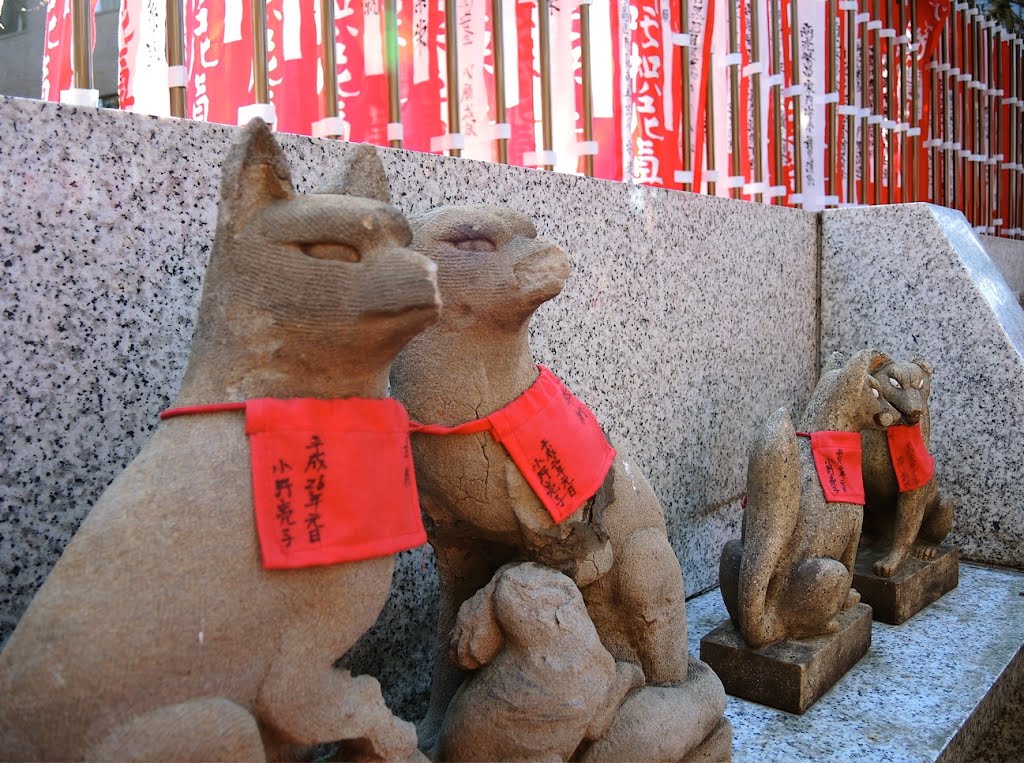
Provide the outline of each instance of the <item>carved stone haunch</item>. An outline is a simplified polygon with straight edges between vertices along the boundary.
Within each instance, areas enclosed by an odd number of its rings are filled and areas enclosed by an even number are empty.
[[[507,563],[527,560],[559,570],[577,583],[599,638],[615,661],[639,667],[648,683],[630,694],[601,741],[590,748],[595,758],[650,759],[655,746],[664,751],[664,760],[683,760],[721,725],[725,696],[717,679],[705,666],[688,658],[684,591],[680,565],[668,541],[662,507],[637,466],[620,453],[613,461],[602,489],[564,521],[556,523],[501,444],[486,431],[445,437],[414,435],[413,444],[422,506],[437,559],[441,590],[437,653],[428,715],[420,728],[424,749],[432,749],[450,705],[466,677],[463,666],[449,658],[447,643],[461,608]],[[570,269],[565,252],[537,238],[533,223],[524,215],[494,207],[447,207],[413,219],[414,248],[436,261],[444,306],[441,322],[406,348],[393,365],[392,390],[416,420],[450,426],[465,424],[505,408],[538,381],[538,370],[528,345],[528,324],[537,307],[560,293]]]
[[[417,755],[415,729],[387,710],[376,679],[333,668],[335,663],[376,620],[388,594],[394,563],[390,556],[346,564],[280,571],[264,570],[253,522],[253,495],[244,416],[238,411],[168,419],[94,506],[23,617],[0,658],[0,760],[80,760],[287,759],[311,744],[354,739],[364,753],[395,760]],[[383,397],[391,360],[408,339],[436,318],[440,306],[432,263],[404,247],[410,234],[405,219],[387,203],[387,181],[372,147],[354,148],[334,190],[373,196],[295,193],[284,157],[266,125],[257,121],[247,126],[224,163],[217,228],[189,363],[175,405],[203,405],[265,397],[294,398]]]

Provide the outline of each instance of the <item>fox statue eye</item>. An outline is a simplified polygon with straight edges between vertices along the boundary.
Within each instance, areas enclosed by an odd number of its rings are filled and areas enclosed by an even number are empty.
[[[302,252],[307,256],[319,259],[348,262],[361,262],[361,253],[354,247],[344,244],[332,242],[320,242],[318,243],[303,243],[299,245]]]
[[[493,252],[497,250],[494,242],[487,238],[471,238],[452,241],[450,243],[457,249],[461,251],[484,252]]]
[[[922,389],[924,380],[923,379],[919,379],[913,384],[914,388],[919,390]]]
[[[889,382],[894,388],[898,389],[902,389],[902,386],[899,381],[895,378],[890,376],[889,378]]]
[[[872,387],[871,390],[872,393],[875,398],[879,398],[880,394],[879,390],[876,388]]]

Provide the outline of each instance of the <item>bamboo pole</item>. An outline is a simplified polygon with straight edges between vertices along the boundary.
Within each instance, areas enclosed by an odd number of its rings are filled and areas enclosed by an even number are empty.
[[[773,156],[773,172],[772,185],[786,187],[787,183],[783,173],[783,139],[782,135],[783,105],[781,94],[781,85],[777,84],[772,87],[772,111],[771,132]],[[781,0],[768,0],[770,11],[770,24],[769,35],[772,45],[771,71],[773,78],[782,76],[783,70],[781,13],[780,4]],[[785,195],[772,197],[773,204],[785,204]]]
[[[399,69],[397,0],[384,0],[384,21],[385,65],[387,78],[389,99],[388,104],[389,124],[401,124]],[[401,148],[403,140],[395,137],[389,140],[389,145],[393,148]]]
[[[895,82],[897,76],[896,71],[896,45],[894,39],[890,38],[886,46],[887,57],[885,87],[886,93],[886,115],[891,123],[900,121]],[[892,128],[888,128],[887,133],[886,167],[887,187],[886,203],[894,203],[896,199],[896,179],[897,175],[896,158],[897,132]],[[887,0],[887,24],[895,25],[895,0]]]
[[[897,64],[896,74],[899,81],[899,88],[897,94],[897,121],[903,124],[911,123],[908,95],[908,77],[912,76],[912,69],[908,67],[909,44],[902,41],[898,43],[894,40],[894,46],[897,50],[896,56]],[[901,125],[894,135],[900,160],[896,168],[899,173],[899,200],[905,202],[911,199],[911,183],[909,175],[909,136]],[[896,2],[897,40],[907,35],[907,14],[903,2]]]
[[[837,107],[837,103],[826,103],[825,108],[826,130],[826,145],[825,149],[827,178],[826,196],[838,196],[838,180],[836,168],[836,160],[839,154],[839,137]],[[826,60],[828,93],[838,93],[838,70],[840,63],[838,59],[837,26],[838,0],[828,0],[826,4],[826,27],[827,31]]]
[[[581,42],[581,72],[583,135],[584,142],[591,142],[593,138],[593,117],[591,48],[590,29],[590,4],[583,4],[579,6],[580,18]],[[588,153],[583,156],[584,162],[584,173],[588,176],[594,176],[594,156]]]
[[[973,191],[972,195],[973,203],[973,226],[984,225],[984,199],[983,176],[980,163],[976,159],[971,162],[972,167]],[[972,112],[974,119],[972,154],[982,154],[984,102],[976,88],[970,88]],[[983,75],[981,68],[981,56],[982,38],[980,26],[980,16],[976,14],[971,17],[972,43],[972,81],[982,80]]]
[[[962,117],[960,93],[960,83],[952,70],[958,70],[962,62],[961,48],[962,44],[961,21],[961,13],[954,8],[950,13],[949,27],[950,33],[950,61],[953,65],[947,75],[951,129],[951,142],[953,146],[947,153],[950,173],[950,183],[948,191],[948,207],[959,210],[962,200],[959,185],[962,180],[961,160],[957,146],[963,139]]]
[[[544,152],[550,152],[553,148],[552,105],[550,53],[550,31],[549,0],[538,0],[538,18],[541,94],[542,139]],[[553,165],[545,164],[544,169],[553,171]]]
[[[252,59],[253,63],[254,91],[256,103],[265,104],[270,103],[267,61],[266,0],[251,0]]]
[[[860,121],[860,164],[861,190],[860,203],[865,204],[870,202],[867,191],[871,175],[870,148],[870,132],[868,123],[865,119]],[[872,103],[872,99],[869,56],[869,33],[866,26],[860,36],[860,67],[861,107],[867,109]],[[868,12],[868,0],[862,0],[864,11]]]
[[[92,55],[90,0],[72,0],[72,33],[73,87],[80,90],[94,90],[93,60]]]
[[[714,86],[712,73],[708,72],[706,90],[705,129],[705,142],[707,163],[706,167],[708,171],[714,170],[717,174],[715,154],[714,103]],[[708,190],[708,195],[716,195],[716,181],[709,180],[707,184]]]
[[[874,164],[872,176],[874,181],[873,188],[873,203],[877,205],[882,203],[882,176],[884,165],[882,135],[882,124],[876,120],[872,134],[873,154]],[[880,117],[884,112],[881,55],[882,55],[880,30],[876,30],[873,39],[872,71],[874,84],[873,105],[874,115]],[[881,21],[881,0],[873,0],[872,20]]]
[[[460,121],[457,28],[457,13],[455,0],[445,0],[445,48],[446,60],[448,135],[456,135],[461,132]],[[461,157],[461,148],[449,147],[448,152],[450,157]]]
[[[856,48],[857,39],[856,9],[848,12],[846,17],[847,57],[845,64],[846,69],[847,99],[852,106],[856,100],[855,92],[857,55]],[[851,115],[847,115],[846,120],[847,136],[846,143],[847,151],[845,176],[846,182],[846,203],[853,204],[856,200],[856,147],[857,125],[858,120]]]
[[[753,177],[750,182],[757,183],[764,183],[764,173],[762,123],[761,72],[755,67],[751,80],[753,121]],[[750,0],[750,8],[751,60],[755,63],[759,63],[763,66],[764,61],[763,54],[760,48],[760,0]],[[752,196],[755,202],[761,202],[764,194],[756,193]],[[688,7],[688,0],[682,0],[682,5],[684,9]],[[688,91],[687,83],[689,78],[684,78],[684,90]],[[688,141],[688,130],[684,129],[684,133]],[[686,58],[688,64],[688,52]],[[687,67],[684,73],[688,71]]]
[[[794,176],[794,194],[802,194],[803,185],[802,180],[803,167],[801,109],[801,97],[797,89],[800,85],[800,61],[798,0],[790,0],[790,26],[792,73],[791,84],[794,89],[792,101],[793,107],[793,154]]]
[[[491,29],[494,71],[494,87],[496,122],[500,125],[507,124],[504,48],[502,0],[491,0]],[[508,138],[498,136],[497,143],[498,161],[504,164],[508,163]],[[585,85],[584,89],[585,97],[589,93],[589,89]],[[589,27],[585,39],[589,44]]]
[[[929,152],[931,165],[931,198],[934,204],[945,204],[942,197],[946,181],[944,160],[945,153],[934,142],[945,138],[945,108],[943,108],[940,116],[940,71],[936,68],[930,71],[931,86],[930,103],[930,137],[932,141],[932,146]],[[937,59],[937,63],[944,63],[948,62],[946,54],[946,29],[941,30]],[[941,99],[944,103],[944,94]]]
[[[182,71],[184,66],[184,34],[182,0],[166,0],[166,53],[167,63],[170,71]],[[182,85],[169,85],[169,96],[170,116],[184,118],[186,110],[186,87]]]
[[[917,6],[916,1],[910,3],[910,32],[913,45],[909,49],[909,66],[911,81],[911,91],[908,105],[909,117],[908,121],[913,129],[920,131],[919,104],[920,93],[919,82],[920,75],[919,56],[921,52],[921,42],[918,35],[917,16]],[[920,197],[920,189],[919,184],[920,168],[919,164],[921,139],[918,135],[908,135],[909,168],[910,174],[910,201],[917,201]]]
[[[740,151],[741,139],[741,117],[739,105],[739,67],[730,63],[729,68],[731,147],[729,166],[730,178],[741,175]],[[739,0],[731,0],[727,3],[728,9],[728,25],[729,55],[739,54],[737,7]],[[729,191],[731,197],[737,199],[741,197],[742,188],[731,187]]]

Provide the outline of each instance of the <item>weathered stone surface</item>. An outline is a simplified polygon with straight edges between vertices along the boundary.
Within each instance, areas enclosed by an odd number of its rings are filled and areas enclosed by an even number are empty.
[[[956,587],[959,579],[958,549],[942,545],[931,560],[923,560],[913,555],[906,556],[892,577],[883,577],[874,573],[873,567],[886,553],[886,549],[862,548],[858,551],[854,574],[853,586],[861,595],[861,600],[872,607],[876,621],[897,625],[903,622]]]
[[[353,675],[333,665],[375,622],[388,596],[394,564],[391,555],[306,569],[264,570],[253,524],[253,482],[245,413],[233,410],[168,419],[93,506],[0,654],[0,760],[59,760],[288,759],[310,745],[352,739],[364,752],[385,760],[417,756],[415,727],[390,713],[374,677]],[[246,126],[224,163],[217,228],[189,363],[173,406],[201,406],[263,398],[383,398],[391,359],[412,335],[437,318],[440,306],[433,264],[405,247],[409,229],[402,214],[381,200],[334,194],[296,194],[285,157],[265,123]],[[357,188],[380,195],[385,172],[372,147],[361,147]],[[296,511],[296,532],[309,517]]]
[[[712,667],[722,681],[728,694],[801,715],[834,685],[867,651],[871,642],[871,608],[863,603],[836,616],[841,629],[835,634],[810,639],[781,641],[762,649],[750,649],[731,620],[725,621],[701,640],[701,659]]]

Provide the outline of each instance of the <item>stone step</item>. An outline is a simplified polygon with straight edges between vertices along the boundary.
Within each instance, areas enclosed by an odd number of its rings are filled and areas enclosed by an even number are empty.
[[[788,761],[971,761],[984,740],[985,748],[1000,749],[999,740],[986,738],[995,721],[1002,717],[1001,726],[1017,726],[1003,714],[1024,687],[1024,573],[961,563],[959,586],[900,626],[873,623],[873,638],[868,654],[803,715],[795,715],[729,696],[726,713],[734,728],[734,760],[738,763]],[[687,607],[691,654],[699,654],[699,640],[728,617],[718,589],[689,600]]]

